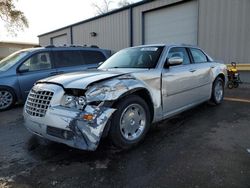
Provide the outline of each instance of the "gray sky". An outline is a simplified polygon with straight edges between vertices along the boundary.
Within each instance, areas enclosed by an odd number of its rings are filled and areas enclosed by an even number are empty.
[[[93,2],[97,2],[102,0],[40,0],[18,0],[15,4],[17,8],[23,11],[29,22],[29,28],[24,30],[23,32],[19,32],[17,37],[10,36],[6,31],[3,24],[0,19],[0,41],[10,41],[27,42],[31,42],[38,43],[37,35],[45,33],[55,29],[69,25],[73,23],[87,19],[96,15],[96,12],[92,5]],[[117,0],[113,0],[112,7],[113,8],[117,7]],[[140,0],[131,0],[131,2],[137,2]]]

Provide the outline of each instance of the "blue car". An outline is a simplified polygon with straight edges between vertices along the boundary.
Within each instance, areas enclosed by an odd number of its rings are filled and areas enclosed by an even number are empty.
[[[11,108],[16,102],[21,103],[26,100],[28,94],[30,90],[36,81],[40,79],[64,73],[84,70],[97,67],[99,63],[105,61],[111,54],[111,50],[102,49],[95,47],[59,47],[49,46],[45,47],[28,49],[21,50],[12,54],[0,61],[0,111],[6,110]]]

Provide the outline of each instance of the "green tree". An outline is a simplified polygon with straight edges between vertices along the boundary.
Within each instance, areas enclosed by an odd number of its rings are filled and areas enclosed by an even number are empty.
[[[14,4],[13,0],[0,0],[0,21],[3,22],[8,32],[12,35],[16,35],[18,31],[23,30],[28,27],[28,21],[23,12],[19,10],[17,10]]]

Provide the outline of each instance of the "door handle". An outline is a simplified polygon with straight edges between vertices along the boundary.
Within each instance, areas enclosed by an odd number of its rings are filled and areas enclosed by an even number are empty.
[[[57,72],[52,72],[48,74],[51,76],[57,75]]]
[[[61,71],[57,72],[57,74],[63,74],[64,72],[65,71]]]
[[[216,67],[215,66],[211,66],[212,69]]]
[[[84,70],[95,69],[98,67],[89,67]]]
[[[191,72],[195,72],[197,70],[193,69],[188,70]]]

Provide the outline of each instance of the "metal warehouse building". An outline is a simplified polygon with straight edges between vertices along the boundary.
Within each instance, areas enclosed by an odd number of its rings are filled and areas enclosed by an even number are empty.
[[[144,44],[161,43],[182,43],[198,45],[216,59],[222,60],[228,64],[233,61],[238,62],[240,70],[246,71],[250,70],[250,11],[250,0],[154,0],[150,0],[136,3],[126,7],[112,11],[106,14],[99,16],[52,31],[38,36],[40,45],[45,46],[50,44],[59,45],[69,44],[80,45],[96,45],[103,48],[107,48],[116,51],[126,47]],[[244,71],[244,80],[250,80]]]

